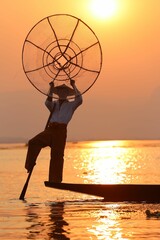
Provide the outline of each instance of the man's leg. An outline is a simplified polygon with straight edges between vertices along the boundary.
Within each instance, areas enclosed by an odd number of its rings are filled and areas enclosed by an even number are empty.
[[[56,182],[61,182],[62,180],[63,170],[64,156],[64,152],[66,141],[67,132],[66,127],[60,127],[58,126],[55,130],[52,139],[51,153],[51,157],[49,171],[49,181]]]
[[[40,133],[30,140],[29,139],[28,146],[28,150],[26,158],[25,167],[28,171],[29,172],[33,167],[36,163],[36,160],[42,148],[43,148],[51,144],[51,135],[48,129]]]

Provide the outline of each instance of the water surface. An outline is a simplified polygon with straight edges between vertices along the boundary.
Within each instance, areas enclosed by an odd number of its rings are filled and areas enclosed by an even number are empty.
[[[0,203],[0,238],[9,240],[16,239],[44,239],[48,240],[59,239],[72,239],[70,240],[83,239],[118,239],[122,240],[137,239],[160,239],[160,218],[147,218],[145,212],[148,208],[151,212],[160,211],[160,204],[134,203],[122,202],[124,203],[109,203],[98,197],[75,193],[67,191],[56,190],[44,187],[44,181],[48,179],[48,173],[50,153],[49,148],[43,149],[39,156],[28,187],[25,202],[18,199],[27,177],[27,173],[24,169],[24,163],[27,149],[24,144],[19,145],[13,144],[8,145],[0,144],[0,172],[1,176],[0,181],[1,190]],[[86,142],[68,143],[65,152],[64,178],[64,182],[85,183],[153,183],[160,184],[160,141],[97,141],[93,142]]]

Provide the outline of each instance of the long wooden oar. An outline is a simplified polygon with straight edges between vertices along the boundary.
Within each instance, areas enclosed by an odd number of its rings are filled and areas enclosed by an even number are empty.
[[[33,167],[29,173],[26,181],[23,188],[19,198],[20,200],[24,200],[25,194],[26,193],[29,181],[34,167]],[[53,112],[55,108],[55,104],[51,112],[50,113],[49,117],[46,124],[45,129],[47,128],[51,117]]]
[[[32,168],[28,175],[28,176],[23,188],[19,198],[20,200],[24,200],[25,195],[28,185],[30,179],[33,169],[34,168]]]

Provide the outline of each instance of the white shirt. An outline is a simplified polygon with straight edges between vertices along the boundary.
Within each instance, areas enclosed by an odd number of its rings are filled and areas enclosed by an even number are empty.
[[[64,101],[60,107],[60,105],[58,100],[56,101],[51,101],[53,102],[46,100],[45,103],[46,106],[51,112],[53,109],[54,106],[54,110],[50,120],[50,122],[55,122],[68,124],[71,119],[76,108],[82,104],[82,99],[81,95],[79,95],[72,101],[71,102],[67,100]]]

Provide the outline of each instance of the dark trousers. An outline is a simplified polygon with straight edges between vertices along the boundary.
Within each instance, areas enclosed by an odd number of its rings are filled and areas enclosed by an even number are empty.
[[[37,135],[28,142],[28,150],[25,165],[25,167],[29,172],[36,163],[36,160],[42,148],[49,146],[51,147],[51,154],[49,170],[49,181],[55,181],[61,182],[62,180],[63,171],[64,155],[64,151],[66,142],[67,132],[67,125],[63,124],[54,124],[50,126],[45,130]]]

